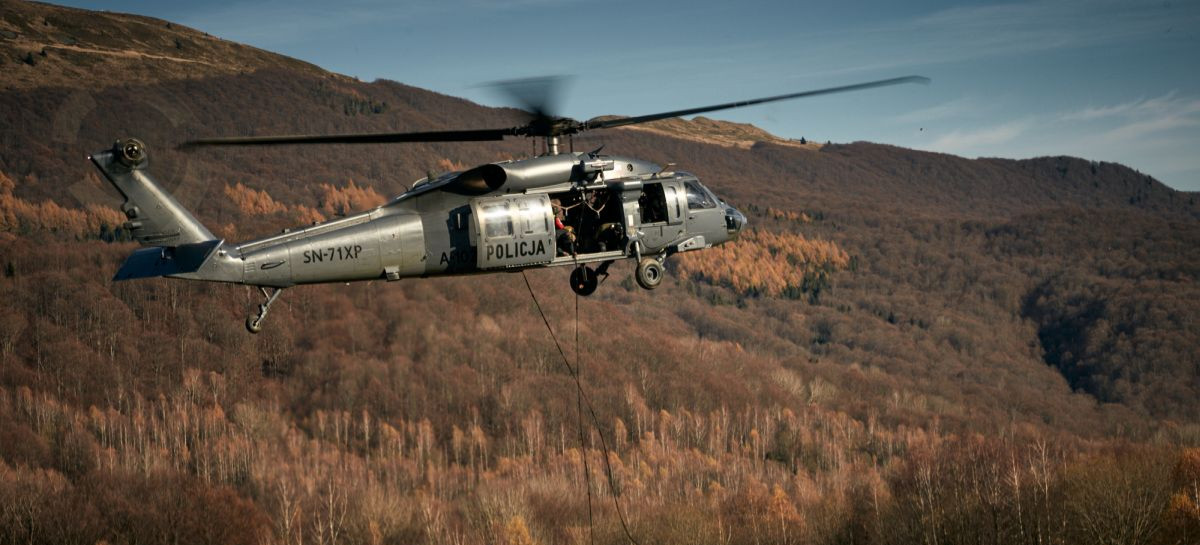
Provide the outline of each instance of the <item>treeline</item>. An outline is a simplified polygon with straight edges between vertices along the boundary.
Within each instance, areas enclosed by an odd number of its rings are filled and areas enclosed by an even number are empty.
[[[590,528],[584,487],[591,483],[597,536],[604,543],[624,540],[604,473],[606,445],[624,515],[638,541],[830,543],[1092,543],[1112,538],[1145,543],[1188,543],[1195,535],[1197,427],[1149,421],[1091,406],[1065,392],[1002,372],[1009,360],[995,358],[1010,332],[981,324],[978,331],[924,316],[920,304],[888,321],[867,310],[838,310],[860,296],[856,271],[839,271],[845,281],[817,304],[764,295],[714,307],[690,294],[678,278],[654,293],[611,285],[582,305],[580,346],[585,384],[600,420],[598,429],[586,419],[582,450],[571,383],[520,281],[506,276],[298,288],[287,292],[261,337],[245,335],[237,315],[257,302],[249,289],[171,281],[111,284],[93,279],[95,270],[110,270],[133,245],[62,241],[43,232],[0,245],[8,271],[0,280],[6,318],[0,325],[0,465],[1,542],[248,541],[290,543],[377,542],[586,542]],[[571,299],[544,295],[565,292],[561,270],[529,275],[560,338],[572,339]],[[956,377],[921,367],[931,355],[962,362],[968,350],[989,364]],[[1107,420],[1113,426],[1150,428],[1130,440],[1096,437]],[[998,336],[996,349],[983,340],[985,330]]]
[[[802,235],[786,232],[778,233],[750,228],[736,240],[706,251],[682,254],[675,264],[681,276],[724,285],[745,296],[768,295],[796,299],[806,296],[812,300],[819,300],[820,293],[830,287],[830,278],[836,270],[848,268],[851,257],[835,243],[823,240],[809,240]],[[790,221],[798,221],[801,216],[786,216],[772,215]]]
[[[122,227],[126,217],[118,211],[108,207],[97,205],[89,205],[81,210],[62,206],[52,201],[33,203],[17,197],[13,193],[17,182],[0,171],[0,232],[20,236],[40,232],[47,232],[65,238],[81,240],[95,237],[110,241],[129,238]]]
[[[586,542],[591,531],[584,487],[593,486],[595,530],[603,543],[624,540],[610,496],[614,492],[635,537],[641,542],[682,541],[706,543],[1190,543],[1200,534],[1200,450],[1153,446],[1083,444],[1017,428],[999,438],[888,428],[811,406],[796,412],[778,407],[720,409],[707,414],[652,409],[631,389],[620,416],[589,432],[580,450],[574,426],[552,423],[539,410],[506,413],[504,431],[436,426],[429,420],[382,420],[368,412],[316,412],[303,421],[290,421],[273,401],[235,400],[224,376],[188,368],[177,390],[153,400],[133,393],[108,409],[80,409],[25,388],[0,390],[0,409],[6,441],[0,455],[0,543],[69,543],[161,541],[259,543],[392,543]],[[598,433],[605,433],[615,489],[610,489]]]
[[[245,218],[222,234],[228,238],[253,238],[284,226],[288,227],[303,226],[350,214],[354,212],[367,210],[383,204],[386,199],[370,187],[360,187],[351,180],[344,186],[323,183],[319,185],[321,193],[315,207],[303,204],[287,205],[275,200],[267,191],[250,188],[239,182],[224,187],[224,194]]]

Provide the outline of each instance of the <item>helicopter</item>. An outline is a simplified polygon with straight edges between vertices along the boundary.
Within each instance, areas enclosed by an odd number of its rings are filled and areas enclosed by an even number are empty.
[[[797,98],[909,83],[929,83],[928,77],[907,76],[896,78],[633,117],[595,118],[583,122],[549,114],[545,101],[530,101],[532,120],[521,126],[497,129],[357,134],[227,137],[192,140],[179,146],[188,150],[210,146],[498,141],[510,136],[544,138],[544,154],[530,158],[489,163],[418,180],[408,191],[373,209],[238,244],[218,239],[150,176],[147,146],[137,138],[126,138],[88,157],[124,198],[125,229],[144,247],[131,254],[115,274],[114,281],[159,277],[241,284],[258,287],[264,300],[244,324],[250,333],[259,333],[271,307],[286,288],[308,284],[486,273],[571,265],[570,286],[581,297],[593,294],[616,260],[634,259],[636,284],[648,290],[658,287],[664,278],[663,262],[672,254],[709,248],[736,239],[747,223],[746,216],[705,187],[695,175],[631,157],[559,150],[561,136]]]

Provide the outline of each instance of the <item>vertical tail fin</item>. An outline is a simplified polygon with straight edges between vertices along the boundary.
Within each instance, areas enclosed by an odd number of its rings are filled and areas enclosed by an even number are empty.
[[[90,158],[108,180],[125,198],[122,210],[130,220],[124,225],[142,245],[172,247],[212,240],[216,238],[168,193],[152,179],[146,170],[147,162],[145,147],[138,139],[130,138],[116,141],[112,149],[94,154]]]

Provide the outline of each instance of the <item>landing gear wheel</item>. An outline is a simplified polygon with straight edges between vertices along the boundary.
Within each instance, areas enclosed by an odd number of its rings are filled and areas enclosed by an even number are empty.
[[[267,287],[259,287],[260,291],[266,299],[258,308],[258,314],[247,317],[245,324],[248,331],[253,334],[257,334],[261,331],[262,322],[266,317],[271,306],[282,292],[284,288],[275,288],[269,292]]]
[[[584,296],[588,296],[595,292],[598,286],[598,277],[597,272],[586,266],[579,266],[571,272],[570,280],[572,289],[579,295]]]
[[[645,257],[640,260],[637,266],[635,273],[635,278],[638,284],[643,288],[649,290],[657,288],[663,280],[664,272],[662,264],[655,257]]]

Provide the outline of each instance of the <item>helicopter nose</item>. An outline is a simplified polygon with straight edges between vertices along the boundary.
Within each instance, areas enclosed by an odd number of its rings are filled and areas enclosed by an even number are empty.
[[[730,240],[736,239],[747,223],[747,219],[745,215],[734,207],[727,207],[725,211],[725,217],[728,235]]]

